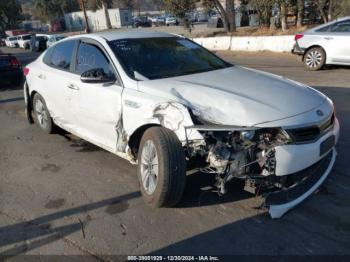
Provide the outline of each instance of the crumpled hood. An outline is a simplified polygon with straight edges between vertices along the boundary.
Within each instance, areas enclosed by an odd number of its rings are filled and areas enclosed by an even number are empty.
[[[215,124],[230,125],[251,126],[272,121],[275,121],[301,114],[309,111],[319,106],[325,101],[326,97],[319,92],[309,87],[285,78],[271,74],[237,66],[229,68],[203,73],[157,80],[139,82],[139,90],[155,96],[167,98],[171,101],[179,102],[192,109],[194,114],[202,119]]]

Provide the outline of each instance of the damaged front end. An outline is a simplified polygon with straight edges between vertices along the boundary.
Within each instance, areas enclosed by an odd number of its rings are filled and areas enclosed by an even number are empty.
[[[219,195],[226,194],[226,184],[233,179],[245,180],[245,190],[256,195],[262,196],[264,200],[262,207],[267,207],[272,218],[279,218],[290,209],[302,201],[315,190],[324,181],[333,165],[336,153],[334,149],[331,151],[317,163],[310,167],[300,172],[293,174],[280,176],[276,174],[276,148],[284,145],[293,144],[293,140],[285,130],[281,128],[272,128],[238,127],[200,124],[185,128],[187,133],[194,129],[201,133],[204,139],[205,143],[199,144],[187,141],[187,155],[189,160],[194,159],[202,159],[203,166],[199,170],[204,173],[210,173],[216,176],[216,181],[215,186]]]

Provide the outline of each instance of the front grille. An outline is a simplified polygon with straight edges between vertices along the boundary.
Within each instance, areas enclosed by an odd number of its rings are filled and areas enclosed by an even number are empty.
[[[333,113],[332,116],[318,126],[314,125],[314,126],[291,129],[286,130],[288,133],[292,138],[294,142],[299,143],[306,143],[311,142],[316,140],[325,133],[328,129],[334,125],[334,123],[335,117]]]

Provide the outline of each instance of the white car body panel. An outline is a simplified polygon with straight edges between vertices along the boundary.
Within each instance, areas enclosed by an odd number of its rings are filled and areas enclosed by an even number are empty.
[[[123,32],[116,34],[107,32],[98,34],[82,35],[67,38],[61,41],[83,38],[88,38],[98,41],[103,47],[116,69],[121,83],[107,84],[89,84],[81,82],[79,75],[70,72],[59,70],[45,64],[42,60],[45,53],[29,66],[30,70],[27,80],[30,95],[34,90],[44,97],[51,116],[56,124],[78,136],[132,162],[136,163],[130,152],[128,141],[139,128],[152,125],[160,125],[173,131],[184,146],[189,142],[201,144],[205,143],[203,136],[196,128],[191,128],[194,124],[190,113],[201,119],[219,126],[231,126],[248,128],[294,128],[307,125],[317,124],[324,121],[334,113],[333,104],[325,95],[307,86],[282,77],[238,66],[197,74],[154,80],[137,81],[129,77],[106,41],[110,40],[128,38],[157,37],[168,37],[173,35],[158,33],[133,33]],[[276,147],[276,176],[285,176],[307,168],[320,160],[324,155],[320,157],[320,144],[333,134],[338,142],[339,132],[339,124],[336,118],[334,126],[314,142],[303,144],[284,144]],[[317,188],[315,184],[313,189],[307,192],[294,202],[284,206],[273,206],[270,211],[271,217],[278,217],[303,200]],[[323,182],[333,165],[333,161],[319,183]],[[322,110],[322,115],[315,114]]]

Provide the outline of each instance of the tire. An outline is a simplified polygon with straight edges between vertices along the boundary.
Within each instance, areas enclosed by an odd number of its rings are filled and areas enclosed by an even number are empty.
[[[307,51],[304,56],[304,67],[308,70],[313,71],[317,71],[322,69],[325,64],[326,60],[326,55],[325,51],[321,48],[317,47],[313,48],[312,48]]]
[[[55,132],[56,128],[55,124],[54,124],[46,105],[46,104],[42,96],[37,93],[34,97],[33,102],[33,107],[35,123],[44,131],[49,134],[51,134]]]
[[[180,201],[184,191],[186,182],[186,163],[183,149],[181,144],[174,132],[162,127],[154,127],[147,129],[142,137],[138,153],[138,176],[140,185],[140,189],[144,199],[147,204],[152,207],[171,207],[175,205]],[[152,170],[151,173],[147,170]]]

